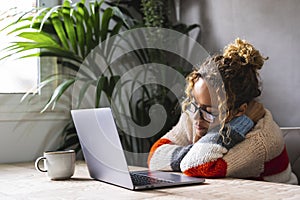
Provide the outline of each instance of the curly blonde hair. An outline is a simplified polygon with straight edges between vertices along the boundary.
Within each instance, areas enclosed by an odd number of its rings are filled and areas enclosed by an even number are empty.
[[[242,104],[250,102],[261,94],[260,79],[258,71],[262,68],[264,61],[268,59],[262,56],[259,51],[254,48],[251,44],[238,38],[233,44],[229,44],[224,50],[223,55],[215,55],[207,59],[203,64],[188,75],[186,79],[187,83],[185,92],[186,96],[185,100],[182,103],[182,108],[184,112],[188,104],[189,105],[193,98],[192,91],[196,82],[201,78],[205,79],[211,95],[216,95],[218,102],[218,109],[220,114],[219,118],[222,129],[225,125],[227,119],[238,111],[238,109]]]

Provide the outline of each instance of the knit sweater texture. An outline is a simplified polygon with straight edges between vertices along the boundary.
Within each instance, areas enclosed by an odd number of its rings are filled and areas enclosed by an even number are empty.
[[[213,129],[197,141],[194,127],[193,126],[193,120],[186,111],[182,113],[178,123],[152,146],[148,159],[148,167],[152,170],[180,171],[189,176],[204,177],[208,178],[229,177],[251,179],[285,183],[297,184],[297,177],[292,173],[283,137],[280,128],[274,121],[270,112],[266,109],[265,116],[254,125],[252,121],[246,117],[241,117],[230,124],[232,128],[229,138],[230,139],[228,143],[223,140],[217,129]],[[242,125],[236,127],[235,124]]]

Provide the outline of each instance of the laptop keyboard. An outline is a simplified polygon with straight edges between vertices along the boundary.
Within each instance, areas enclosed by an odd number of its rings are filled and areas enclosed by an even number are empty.
[[[157,184],[164,183],[171,183],[174,181],[168,180],[167,180],[156,178],[151,177],[144,175],[132,173],[130,173],[132,181],[133,181],[133,184],[138,186],[139,185]]]

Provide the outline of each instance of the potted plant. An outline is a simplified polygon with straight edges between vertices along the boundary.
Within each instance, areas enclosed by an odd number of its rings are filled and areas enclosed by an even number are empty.
[[[131,103],[131,115],[136,123],[142,126],[145,126],[150,123],[149,111],[153,104],[158,104],[162,105],[167,113],[167,119],[165,124],[158,134],[151,137],[143,138],[135,138],[135,143],[138,148],[136,151],[143,152],[148,152],[152,144],[159,138],[174,126],[177,122],[181,112],[179,100],[166,87],[158,85],[146,85],[134,94],[137,100]],[[173,1],[169,0],[133,0],[131,1],[121,0],[119,1],[115,1],[109,2],[110,5],[118,7],[125,15],[132,19],[135,27],[156,27],[174,30],[187,35],[193,30],[198,29],[200,35],[200,24],[193,24],[189,25],[182,23],[176,19],[174,14],[175,12]],[[164,65],[170,66],[185,76],[192,70],[192,66],[183,59],[172,55],[172,53],[157,49],[145,49],[143,52],[143,63],[158,63]],[[154,38],[155,42],[163,42],[164,38],[158,34],[155,34]],[[154,72],[155,76],[160,76],[161,71],[159,69]],[[170,74],[164,74],[165,78]],[[150,90],[152,94],[148,94]],[[177,82],[174,79],[174,84]]]
[[[15,22],[9,25],[6,29],[13,29],[9,34],[15,34],[18,39],[10,44],[5,50],[7,54],[1,59],[14,55],[20,55],[19,58],[32,57],[50,57],[57,58],[57,73],[50,74],[41,81],[36,89],[38,91],[47,86],[55,83],[55,87],[52,92],[47,102],[41,111],[43,112],[51,107],[54,109],[57,103],[76,81],[76,74],[80,72],[80,66],[88,54],[100,43],[116,34],[123,28],[129,28],[121,12],[117,7],[111,6],[104,8],[104,1],[99,1],[89,2],[89,7],[87,7],[84,0],[72,5],[69,0],[65,0],[62,5],[54,6],[56,7],[38,9],[34,15],[23,15]],[[98,95],[95,100],[95,107],[99,107],[100,95],[104,92],[107,96],[111,95],[112,89],[118,78],[111,73],[110,76],[101,76],[97,79],[88,83],[97,87]],[[70,121],[63,130],[65,138],[62,148],[73,147],[78,152],[80,148],[72,121]],[[22,99],[35,96],[30,91]],[[86,92],[87,86],[80,91],[82,95]],[[113,48],[107,48],[107,51],[113,51]],[[39,50],[34,53],[30,50]]]
[[[93,68],[93,65],[87,66],[95,78],[89,79],[88,75],[85,71],[80,69],[86,58],[92,53],[94,48],[116,35],[122,31],[139,27],[158,27],[167,28],[187,34],[192,30],[200,26],[196,24],[188,26],[177,22],[173,23],[169,16],[169,11],[166,9],[168,4],[164,1],[153,0],[149,1],[130,1],[107,2],[101,1],[89,2],[89,9],[84,0],[72,5],[69,0],[65,0],[62,5],[49,8],[43,8],[38,10],[35,15],[31,16],[24,15],[19,20],[8,27],[14,30],[9,34],[15,34],[22,39],[11,44],[6,50],[8,56],[16,53],[22,55],[20,58],[33,56],[42,57],[52,57],[57,58],[58,73],[51,74],[40,82],[37,91],[48,85],[55,83],[55,87],[52,92],[47,102],[41,111],[42,112],[48,109],[54,109],[57,103],[63,95],[66,95],[70,89],[78,80],[78,73],[81,74],[83,84],[78,93],[78,103],[77,107],[80,107],[81,101],[90,86],[95,87],[94,103],[93,107],[101,107],[101,97],[105,94],[109,102],[116,84],[121,76],[114,74],[109,65],[107,74],[99,73],[98,68]],[[180,113],[179,103],[177,99],[169,95],[167,88],[160,86],[148,85],[141,87],[135,93],[133,99],[130,103],[130,110],[133,121],[142,126],[149,123],[149,111],[152,105],[158,103],[164,106],[168,114],[167,122],[160,133],[150,138],[138,138],[125,135],[120,135],[126,150],[134,152],[144,152],[148,151],[151,144],[167,130],[176,123]],[[184,70],[184,63],[183,59],[177,60],[168,60],[169,54],[160,50],[147,49],[134,51],[138,56],[141,63],[145,63],[154,62],[169,65],[184,75],[188,73],[191,67]],[[75,129],[71,119],[62,131],[64,139],[60,149],[74,148],[78,153],[81,150]],[[107,57],[112,54],[115,49],[110,46],[104,46],[103,52],[105,52]],[[34,97],[33,93],[28,93],[22,98]],[[31,49],[37,49],[37,53],[30,53]],[[135,17],[131,14],[132,8],[135,10]]]

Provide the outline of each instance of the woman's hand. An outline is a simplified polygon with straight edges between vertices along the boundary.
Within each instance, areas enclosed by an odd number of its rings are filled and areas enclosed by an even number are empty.
[[[254,100],[249,103],[245,114],[251,119],[252,119],[253,122],[256,123],[262,118],[263,118],[265,114],[265,110],[262,104]]]

